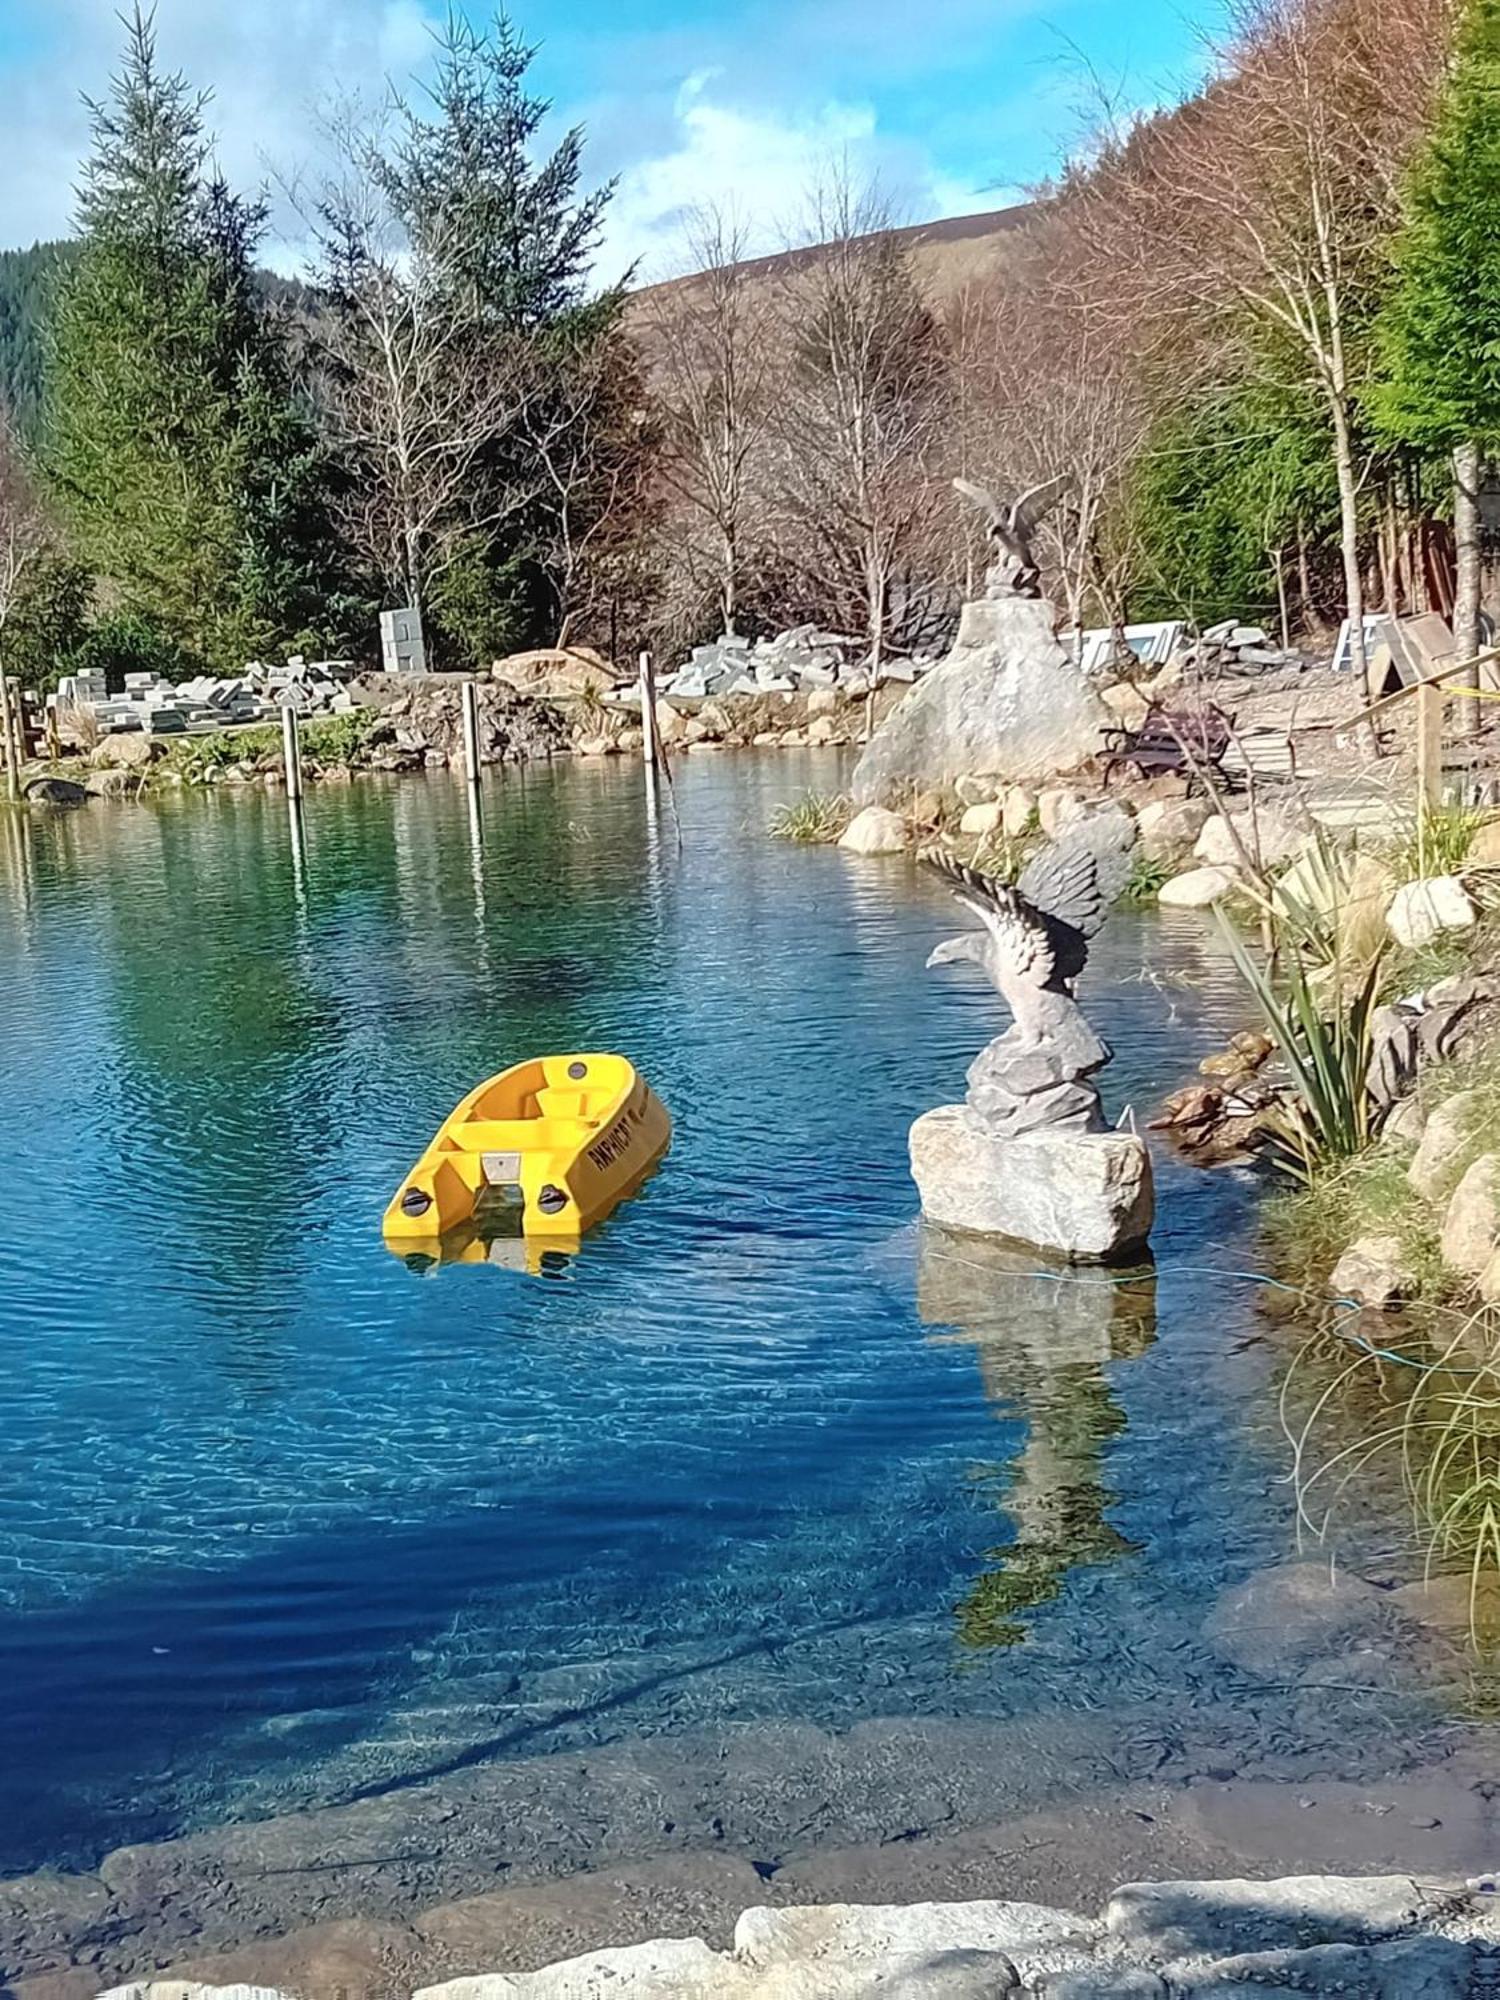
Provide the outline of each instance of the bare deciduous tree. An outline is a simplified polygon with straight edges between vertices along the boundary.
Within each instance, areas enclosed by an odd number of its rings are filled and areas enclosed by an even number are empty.
[[[737,218],[711,206],[693,213],[685,229],[685,249],[693,275],[653,294],[643,315],[643,329],[665,431],[661,473],[683,522],[683,557],[690,566],[708,571],[725,634],[735,633],[757,505],[755,478],[768,441],[774,340],[767,332],[764,296],[746,270],[747,231]]]
[[[1319,394],[1326,412],[1338,488],[1346,603],[1357,666],[1363,666],[1364,581],[1361,573],[1357,404],[1362,382],[1361,325],[1372,279],[1391,225],[1408,128],[1420,37],[1402,29],[1401,44],[1411,43],[1406,75],[1393,83],[1389,34],[1400,28],[1406,0],[1236,0],[1222,74],[1196,102],[1156,120],[1111,149],[1081,210],[1121,289],[1135,286],[1159,301],[1163,319],[1189,313],[1211,340],[1232,321],[1249,334],[1261,365],[1283,356]]]
[[[329,306],[318,322],[322,386],[331,437],[346,466],[345,523],[350,540],[392,592],[420,611],[439,577],[475,531],[491,528],[524,505],[535,489],[475,476],[519,425],[529,387],[529,370],[515,346],[456,311],[442,273],[441,244],[412,249],[389,213],[378,169],[379,133],[348,129],[339,134],[346,163],[341,177],[322,188],[309,217],[319,251],[319,279]]]
[[[4,666],[4,631],[30,572],[54,543],[54,532],[31,477],[24,452],[7,413],[0,408],[0,667]]]
[[[859,608],[877,681],[888,650],[922,606],[922,582],[900,603],[897,597],[940,516],[933,497],[947,406],[948,370],[941,334],[918,291],[880,190],[857,185],[846,167],[830,173],[810,194],[805,231],[819,253],[787,258],[778,288],[778,314],[783,342],[775,427],[775,494],[785,553],[804,570],[847,590]]]
[[[1038,228],[1030,256],[1000,277],[965,288],[949,310],[949,337],[956,379],[957,436],[964,469],[1016,493],[1065,471],[1074,477],[1067,503],[1051,512],[1039,538],[1055,590],[1077,635],[1094,607],[1103,623],[1123,623],[1131,574],[1131,550],[1119,530],[1119,501],[1151,429],[1152,407],[1114,324],[1094,307],[1078,244],[1064,213]]]
[[[546,568],[557,600],[558,645],[565,644],[574,625],[599,621],[601,593],[618,588],[622,566],[629,567],[631,550],[644,539],[653,509],[654,428],[635,356],[623,334],[602,335],[586,326],[550,342],[531,358],[531,383],[517,416],[518,440],[535,473]]]

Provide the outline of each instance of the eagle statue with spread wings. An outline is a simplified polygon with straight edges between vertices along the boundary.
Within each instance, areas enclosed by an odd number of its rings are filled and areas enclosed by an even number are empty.
[[[1074,483],[1072,474],[1064,473],[1033,487],[1010,502],[1002,501],[987,488],[963,478],[954,479],[954,488],[986,518],[992,558],[986,577],[986,596],[993,599],[1007,597],[1038,598],[1041,594],[1040,569],[1032,549],[1033,538],[1044,520]]]
[[[1011,886],[962,863],[940,850],[926,850],[920,858],[944,876],[958,901],[979,919],[982,928],[945,941],[928,957],[929,967],[967,959],[982,969],[1013,1012],[1018,1045],[1036,1045],[1077,1022],[1074,987],[1086,964],[1090,940],[1097,934],[1129,878],[1135,829],[1128,815],[1116,809],[1089,815],[1038,852]]]

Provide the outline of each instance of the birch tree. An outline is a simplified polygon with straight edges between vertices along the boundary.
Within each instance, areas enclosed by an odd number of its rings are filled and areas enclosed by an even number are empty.
[[[477,476],[498,442],[512,433],[524,403],[528,374],[518,353],[486,335],[455,305],[432,243],[414,251],[388,209],[375,168],[382,151],[378,131],[344,131],[345,173],[322,190],[309,214],[319,252],[318,282],[327,302],[316,329],[327,427],[345,468],[342,509],[346,534],[389,593],[422,612],[435,584],[476,532],[494,530],[529,497],[530,489]]]

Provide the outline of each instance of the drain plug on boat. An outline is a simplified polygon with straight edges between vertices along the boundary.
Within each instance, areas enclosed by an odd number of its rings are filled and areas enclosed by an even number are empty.
[[[404,1214],[411,1217],[417,1217],[425,1214],[432,1204],[432,1197],[420,1188],[412,1187],[406,1190],[402,1197],[401,1208]]]
[[[550,1215],[557,1213],[566,1206],[567,1197],[563,1190],[551,1184],[546,1184],[540,1191],[538,1197],[538,1206],[543,1213]]]

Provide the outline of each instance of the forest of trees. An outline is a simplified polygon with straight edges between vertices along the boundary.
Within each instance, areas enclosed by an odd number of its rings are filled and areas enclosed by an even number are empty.
[[[589,191],[581,132],[546,150],[527,46],[503,14],[484,30],[452,21],[428,87],[330,135],[326,178],[294,192],[313,254],[304,285],[270,284],[260,270],[269,211],[213,170],[208,99],[160,60],[149,15],[134,15],[79,178],[76,242],[0,258],[0,376],[11,402],[0,437],[0,647],[30,681],[88,662],[184,673],[295,649],[371,657],[379,608],[417,603],[443,664],[476,665],[523,646],[585,640],[622,656],[811,619],[866,636],[874,658],[940,641],[983,555],[950,490],[955,473],[1014,490],[1068,469],[1075,486],[1048,531],[1048,586],[1069,624],[1249,615],[1303,634],[1360,609],[1417,607],[1449,571],[1459,638],[1477,636],[1500,404],[1500,0],[1240,0],[1211,83],[1187,105],[1118,128],[1103,116],[1085,155],[1042,194],[1003,269],[942,298],[923,292],[881,194],[833,163],[787,237],[822,249],[747,265],[744,221],[705,211],[684,229],[684,281],[635,296],[592,279],[611,188]]]

